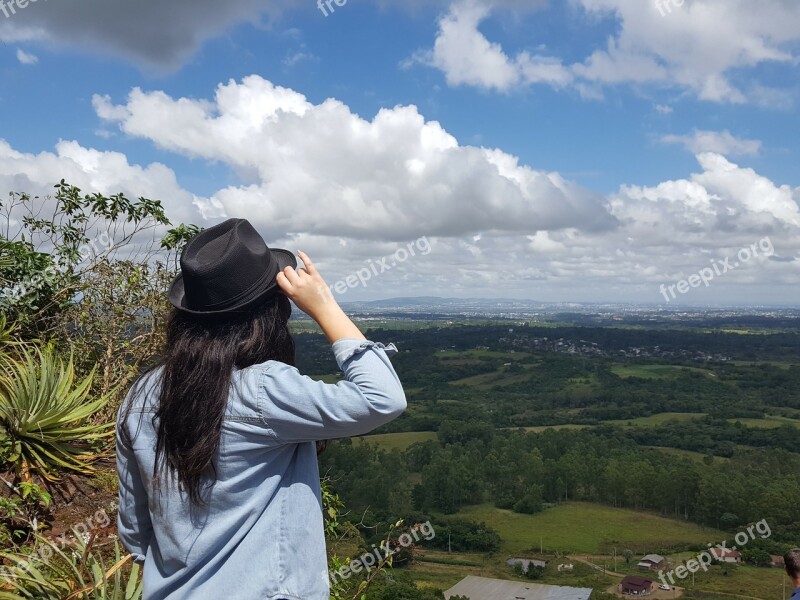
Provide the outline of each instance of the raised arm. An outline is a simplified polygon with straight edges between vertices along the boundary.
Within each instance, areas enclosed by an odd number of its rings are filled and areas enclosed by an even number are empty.
[[[297,252],[305,266],[296,270],[289,266],[277,275],[276,280],[282,291],[287,296],[303,311],[318,323],[329,342],[333,343],[341,339],[350,338],[360,340],[366,340],[365,336],[343,311],[333,296],[331,291],[311,260],[303,251]]]

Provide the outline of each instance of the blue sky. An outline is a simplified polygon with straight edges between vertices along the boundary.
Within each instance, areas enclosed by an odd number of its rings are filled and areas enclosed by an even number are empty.
[[[120,0],[38,1],[5,18],[0,6],[0,182],[4,190],[44,193],[63,176],[85,189],[159,198],[174,219],[210,225],[228,216],[249,217],[271,245],[307,250],[333,282],[421,236],[431,240],[431,254],[415,257],[342,295],[344,300],[406,295],[505,296],[557,301],[661,302],[660,285],[676,284],[715,261],[768,238],[773,251],[673,298],[670,304],[795,304],[800,262],[800,121],[797,117],[800,63],[800,4],[782,0],[686,0],[683,5],[645,0],[458,0],[451,2],[348,2],[325,15],[311,2],[243,0],[232,5],[202,1],[124,3]]]

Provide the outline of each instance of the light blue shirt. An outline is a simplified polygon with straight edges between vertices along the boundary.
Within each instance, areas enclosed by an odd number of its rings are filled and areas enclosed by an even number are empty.
[[[398,351],[394,345],[345,338],[333,343],[334,356],[346,379],[333,385],[314,381],[292,367],[274,360],[235,371],[221,434],[216,481],[207,496],[208,507],[190,510],[188,498],[175,484],[163,485],[159,504],[152,487],[156,432],[151,422],[157,402],[160,368],[149,373],[129,393],[124,403],[133,402],[128,423],[121,423],[122,407],[117,422],[117,467],[120,480],[118,525],[120,539],[138,562],[143,562],[144,600],[216,599],[249,600],[329,600],[329,586],[315,441],[362,435],[399,416],[406,408],[406,397],[389,357]],[[130,447],[119,435],[123,425],[132,439]]]

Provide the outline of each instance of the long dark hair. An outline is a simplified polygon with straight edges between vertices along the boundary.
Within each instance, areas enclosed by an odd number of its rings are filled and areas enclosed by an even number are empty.
[[[168,482],[175,476],[181,489],[187,492],[192,504],[205,505],[204,484],[213,484],[216,479],[214,460],[219,447],[221,430],[234,367],[241,369],[270,360],[295,365],[295,346],[288,325],[292,307],[287,297],[279,293],[252,310],[223,318],[200,317],[173,309],[168,321],[166,348],[159,366],[163,367],[158,407],[153,418],[153,424],[157,431],[154,472],[156,486],[160,480],[157,472],[165,461],[169,471]]]

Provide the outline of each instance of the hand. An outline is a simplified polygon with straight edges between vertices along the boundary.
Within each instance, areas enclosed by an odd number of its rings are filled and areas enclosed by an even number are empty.
[[[365,340],[364,335],[342,310],[329,288],[309,257],[303,251],[298,251],[298,255],[303,261],[305,266],[296,270],[290,266],[277,274],[276,281],[284,294],[295,303],[298,308],[307,314],[319,324],[323,332],[331,343],[344,338]]]
[[[318,321],[324,312],[332,308],[338,308],[338,304],[328,286],[309,257],[303,251],[298,251],[298,255],[302,260],[305,266],[296,270],[289,266],[277,274],[276,281],[284,294],[296,304],[299,309]]]

